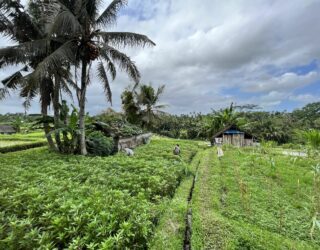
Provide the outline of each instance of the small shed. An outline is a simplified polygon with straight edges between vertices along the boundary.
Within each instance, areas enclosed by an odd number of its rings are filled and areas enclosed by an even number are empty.
[[[254,137],[251,135],[245,132],[240,130],[236,125],[231,125],[226,127],[214,135],[212,139],[213,142],[217,141],[221,141],[223,145],[224,144],[238,146],[236,147],[253,146],[254,144]]]
[[[0,125],[0,134],[14,134],[16,133],[16,129],[12,126],[8,125]]]

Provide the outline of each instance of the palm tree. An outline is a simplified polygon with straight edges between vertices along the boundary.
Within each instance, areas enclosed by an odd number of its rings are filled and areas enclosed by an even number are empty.
[[[122,107],[124,111],[126,119],[129,123],[136,124],[138,124],[140,121],[140,116],[139,118],[140,110],[140,109],[135,99],[135,92],[128,89],[127,89],[122,93],[121,97],[122,103]]]
[[[54,109],[55,127],[58,127],[59,109],[59,97],[61,90],[72,97],[72,93],[68,86],[77,87],[72,83],[71,76],[67,69],[61,67],[54,75],[46,74],[43,78],[39,79],[35,77],[35,72],[29,73],[31,69],[36,69],[39,63],[45,58],[54,50],[59,47],[59,43],[54,43],[47,40],[46,22],[42,22],[43,18],[39,15],[45,16],[48,12],[44,9],[40,9],[39,1],[35,1],[30,1],[29,9],[26,11],[19,1],[14,1],[4,0],[0,5],[1,14],[0,15],[0,33],[10,37],[10,39],[18,43],[18,45],[0,49],[0,63],[1,67],[12,64],[26,64],[22,68],[2,81],[4,88],[0,89],[0,99],[6,98],[10,90],[15,90],[19,89],[21,97],[25,98],[24,107],[28,108],[32,99],[40,95],[41,111],[45,121],[48,114],[48,108],[52,102]],[[50,133],[50,127],[48,123],[44,123],[44,129],[50,149],[56,149]],[[60,134],[55,134],[57,145],[60,149]],[[42,0],[40,2],[45,3],[47,0]],[[27,74],[25,77],[23,73]]]
[[[4,87],[0,89],[0,100],[6,98],[9,94],[9,90],[15,90],[20,87],[20,95],[26,99],[24,106],[28,106],[30,102],[35,96],[37,92],[40,92],[41,112],[43,116],[47,116],[51,100],[51,92],[50,92],[52,84],[50,79],[46,78],[39,84],[34,81],[33,82],[31,77],[24,77],[23,72],[28,72],[30,68],[34,68],[38,63],[40,58],[38,54],[36,54],[32,57],[23,56],[22,47],[17,46],[5,48],[0,50],[0,68],[7,65],[23,63],[25,66],[2,81]],[[40,28],[39,23],[35,23],[29,13],[24,10],[24,8],[19,1],[15,1],[3,0],[0,4],[0,33],[10,38],[11,40],[20,44],[29,44],[28,49],[32,41],[37,40],[44,37],[45,35],[44,31]],[[49,125],[45,123],[44,128],[50,149],[55,147],[51,136],[49,135],[50,129]]]
[[[115,48],[114,46],[136,46],[155,45],[148,37],[134,33],[122,32],[107,32],[101,31],[101,28],[112,24],[116,21],[118,10],[126,4],[126,0],[113,0],[109,6],[103,11],[101,15],[98,12],[100,0],[52,0],[49,1],[42,1],[38,3],[40,7],[46,14],[45,27],[48,31],[45,38],[41,36],[25,41],[19,45],[0,50],[0,58],[2,58],[2,64],[12,64],[25,63],[33,60],[35,56],[41,59],[39,63],[35,64],[35,70],[29,76],[24,78],[30,82],[29,86],[43,85],[43,80],[50,78],[55,84],[52,95],[54,107],[55,117],[59,117],[57,103],[59,90],[64,86],[61,84],[64,80],[61,70],[67,73],[71,64],[75,66],[75,76],[76,80],[74,86],[76,89],[79,106],[80,151],[84,156],[86,153],[85,134],[85,104],[87,87],[90,81],[90,76],[89,72],[93,61],[98,60],[97,69],[97,73],[100,78],[106,93],[109,102],[113,101],[107,72],[114,80],[116,76],[116,71],[115,64],[119,65],[121,69],[126,71],[136,84],[140,81],[140,74],[133,61],[126,55]],[[25,92],[29,100],[36,95],[35,88],[30,88],[30,90]],[[77,86],[77,69],[81,69],[80,87]],[[0,93],[3,97],[7,92],[6,87]],[[6,4],[13,1],[5,0]]]
[[[151,129],[151,128],[155,121],[159,116],[161,114],[166,114],[160,110],[166,107],[166,105],[158,105],[159,100],[164,91],[165,85],[160,86],[156,91],[151,85],[141,85],[138,92],[135,90],[137,86],[136,85],[132,91],[128,89],[123,92],[121,97],[122,99],[122,107],[125,113],[126,117],[128,121],[135,124],[137,123],[141,125],[145,128]]]
[[[62,45],[40,63],[35,70],[37,78],[41,78],[47,74],[53,75],[57,73],[57,66],[72,63],[75,67],[75,72],[79,68],[81,77],[79,90],[77,94],[79,105],[80,150],[83,155],[87,155],[85,140],[85,107],[87,87],[90,81],[90,76],[89,72],[92,66],[92,61],[98,61],[97,66],[97,73],[103,85],[108,101],[112,102],[112,95],[108,77],[109,73],[114,80],[116,76],[116,64],[130,76],[133,81],[137,84],[140,79],[140,73],[132,60],[126,55],[114,47],[117,46],[136,46],[155,45],[148,37],[139,34],[126,32],[105,32],[100,29],[115,23],[119,9],[126,4],[126,0],[113,0],[109,6],[99,15],[99,7],[102,1],[100,0],[55,0],[43,6],[52,14],[48,16],[51,24],[50,29],[50,41],[62,43]]]
[[[233,124],[237,122],[237,117],[233,103],[231,103],[230,107],[221,110],[217,112],[214,112],[212,117],[206,119],[207,128],[207,132],[210,138],[213,134],[214,134],[220,130],[225,127]]]
[[[164,91],[165,85],[160,86],[157,90],[157,91],[150,85],[141,85],[139,90],[141,91],[137,94],[137,100],[138,106],[141,106],[140,115],[142,123],[142,126],[150,129],[153,123],[156,119],[159,113],[164,113],[160,110],[166,107],[166,105],[158,105],[158,102],[160,98]]]

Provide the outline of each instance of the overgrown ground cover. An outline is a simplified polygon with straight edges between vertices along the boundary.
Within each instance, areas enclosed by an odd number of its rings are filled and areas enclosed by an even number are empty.
[[[319,162],[319,158],[308,158],[285,156],[270,150],[226,148],[224,156],[220,162],[216,156],[216,149],[209,150],[202,160],[203,164],[199,164],[199,173],[192,199],[193,216],[192,235],[192,249],[320,249],[320,229],[317,225],[319,221],[320,201],[319,196],[320,192],[319,175],[315,167]]]
[[[179,184],[184,177],[189,171],[190,165],[188,164],[199,149],[199,142],[154,138],[150,145],[142,146],[135,151],[135,156],[131,158],[120,154],[108,158],[94,157],[68,156],[51,153],[45,148],[35,149],[2,155],[0,161],[0,249],[65,249],[126,249],[144,249],[152,237],[154,228]],[[178,142],[182,149],[181,157],[172,155],[173,145]]]
[[[42,131],[41,132],[37,132],[27,133],[26,134],[22,133],[10,135],[0,135],[0,153],[4,153],[17,151],[24,150],[30,148],[37,147],[45,145],[46,141],[46,139]]]

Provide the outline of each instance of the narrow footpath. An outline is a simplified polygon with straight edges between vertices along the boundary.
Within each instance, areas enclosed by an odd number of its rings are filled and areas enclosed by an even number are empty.
[[[204,231],[201,228],[206,225],[210,216],[206,216],[212,209],[210,191],[210,183],[212,174],[211,172],[213,163],[213,159],[215,151],[212,149],[206,150],[201,160],[196,173],[193,184],[190,191],[188,202],[189,202],[188,209],[186,217],[186,228],[184,246],[184,250],[197,249],[203,249],[204,245],[203,243],[207,241],[208,236],[210,239],[210,235],[202,235],[200,231]],[[198,245],[197,240],[198,238],[203,239]],[[193,245],[197,245],[196,249]],[[194,230],[195,227],[198,230]]]

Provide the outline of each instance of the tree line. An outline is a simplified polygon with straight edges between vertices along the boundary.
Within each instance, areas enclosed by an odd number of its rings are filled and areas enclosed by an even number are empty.
[[[280,144],[291,143],[304,143],[300,135],[300,131],[316,130],[320,130],[320,102],[316,102],[308,104],[302,108],[289,112],[284,111],[282,112],[277,111],[271,112],[257,110],[255,106],[248,105],[244,106],[236,106],[232,104],[227,108],[219,110],[213,110],[209,114],[194,113],[178,115],[174,115],[166,113],[158,115],[158,119],[156,119],[152,126],[152,130],[156,133],[175,138],[190,139],[211,139],[211,137],[226,126],[234,124],[253,136],[258,140],[271,140]]]

